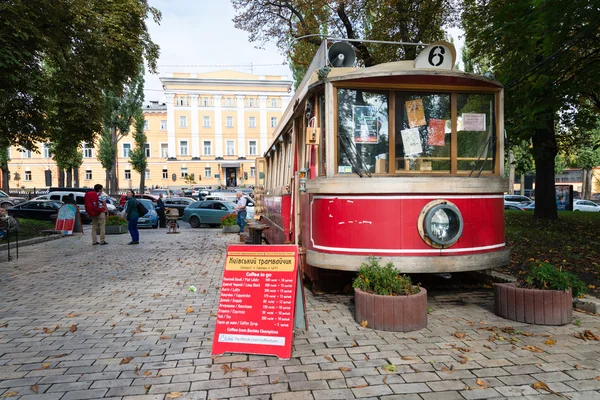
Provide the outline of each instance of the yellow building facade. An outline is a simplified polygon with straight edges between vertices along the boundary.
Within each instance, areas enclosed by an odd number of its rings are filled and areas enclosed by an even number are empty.
[[[190,186],[184,178],[193,174],[195,186],[240,186],[253,184],[256,171],[255,159],[265,152],[273,132],[292,96],[291,90],[293,82],[281,76],[262,76],[230,71],[220,71],[200,74],[186,73],[174,73],[160,77],[164,90],[164,102],[152,101],[144,105],[145,131],[147,138],[146,152],[148,167],[145,173],[145,187],[181,188]],[[11,187],[23,187],[27,189],[46,189],[46,170],[52,171],[52,186],[57,186],[57,169],[46,144],[40,144],[39,153],[11,148],[9,168],[11,173]],[[92,187],[97,183],[105,184],[105,172],[97,157],[97,150],[93,144],[83,143],[83,163],[79,170],[79,187]],[[129,152],[136,146],[131,134],[122,138],[118,144],[118,176],[120,189],[139,188],[140,176],[129,164]]]

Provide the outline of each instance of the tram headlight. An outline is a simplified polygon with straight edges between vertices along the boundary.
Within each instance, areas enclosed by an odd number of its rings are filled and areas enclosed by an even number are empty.
[[[458,208],[452,203],[445,200],[436,200],[426,205],[422,211],[419,220],[419,232],[423,240],[431,246],[438,248],[448,247],[456,243],[462,234],[463,228],[463,218]]]

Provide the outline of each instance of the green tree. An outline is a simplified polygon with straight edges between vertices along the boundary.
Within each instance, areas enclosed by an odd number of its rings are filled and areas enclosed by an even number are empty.
[[[103,133],[101,141],[101,146],[112,146],[113,151],[102,151],[102,159],[110,153],[114,155],[112,162],[108,162],[105,168],[108,173],[108,186],[109,193],[117,193],[119,189],[118,185],[117,168],[117,149],[118,143],[121,139],[129,134],[130,129],[142,107],[144,97],[143,92],[143,67],[136,77],[128,82],[121,91],[122,95],[118,96],[115,92],[107,91],[104,95],[104,104]],[[143,123],[143,115],[141,119]]]
[[[249,32],[249,41],[262,43],[274,42],[283,54],[288,56],[297,83],[303,76],[322,40],[316,36],[312,36],[297,40],[302,37],[308,35],[327,35],[352,39],[363,39],[412,42],[431,42],[445,37],[442,27],[454,24],[458,16],[456,0],[356,0],[352,1],[342,0],[232,0],[236,13],[234,20],[236,28]],[[399,46],[358,42],[349,42],[355,48],[358,65],[370,66],[383,62],[405,59],[414,59],[418,49],[414,46]]]
[[[52,157],[56,164],[59,170],[58,182],[58,186],[78,187],[78,179],[76,179],[77,183],[75,186],[73,183],[73,179],[74,171],[78,169],[83,162],[83,156],[79,146],[75,146],[71,143],[69,143],[65,140],[59,138],[58,141],[50,144],[50,148],[52,153]],[[66,180],[65,177],[65,172],[66,174]]]
[[[67,136],[71,144],[91,140],[100,130],[103,111],[102,92],[108,89],[120,95],[124,84],[139,73],[141,66],[145,58],[151,70],[155,71],[159,47],[150,40],[145,18],[151,17],[158,23],[161,17],[159,10],[149,6],[147,0],[121,0],[117,1],[95,0],[15,0],[0,2],[0,13],[2,20],[0,27],[0,117],[0,138],[5,138],[10,144],[33,150],[38,142],[54,141],[53,135]]]
[[[7,193],[8,193],[10,188],[9,186],[10,176],[10,172],[8,168],[8,164],[10,160],[9,153],[8,143],[5,139],[0,137],[0,169],[2,174],[1,178],[2,180],[1,189]],[[3,144],[2,142],[6,142]]]
[[[506,91],[505,115],[509,141],[517,143],[523,140],[531,140],[536,173],[536,206],[534,217],[545,219],[554,219],[558,218],[554,190],[554,162],[559,150],[556,127],[564,124],[563,118],[571,110],[578,107],[584,92],[597,92],[600,88],[597,77],[600,73],[600,7],[592,6],[589,0],[574,0],[566,7],[564,2],[553,0],[541,2],[533,0],[465,0],[462,19],[466,34],[466,41],[475,59],[489,58],[496,78],[505,83]]]
[[[130,153],[130,161],[132,168],[140,174],[140,180],[139,193],[144,193],[145,187],[145,173],[148,163],[145,151],[147,140],[144,130],[145,121],[142,109],[140,108],[134,117],[135,123],[135,132],[133,136],[135,143],[135,148]]]

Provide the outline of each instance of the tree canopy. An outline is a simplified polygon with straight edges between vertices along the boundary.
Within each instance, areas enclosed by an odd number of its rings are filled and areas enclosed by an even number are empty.
[[[120,94],[124,84],[137,75],[145,59],[152,71],[156,70],[159,48],[150,39],[146,23],[148,15],[159,23],[162,14],[156,9],[149,6],[147,0],[121,0],[117,1],[95,0],[16,0],[0,2],[0,83],[0,137],[6,138],[10,145],[16,145],[32,150],[37,142],[51,140],[53,135],[67,136],[69,143],[91,142],[95,134],[100,131],[103,112],[102,94],[106,89]]]
[[[236,13],[234,20],[236,28],[249,32],[249,40],[263,45],[268,42],[274,42],[283,54],[289,56],[297,83],[302,78],[322,40],[316,36],[299,39],[307,35],[325,35],[353,39],[362,39],[413,42],[429,42],[445,38],[443,27],[454,25],[458,18],[457,0],[314,0],[232,0]],[[358,63],[367,66],[385,62],[403,59],[413,59],[417,51],[416,46],[400,46],[355,42],[351,42],[355,49]]]

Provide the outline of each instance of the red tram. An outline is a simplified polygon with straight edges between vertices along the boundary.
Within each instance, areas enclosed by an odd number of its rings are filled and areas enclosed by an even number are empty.
[[[490,269],[509,264],[509,251],[505,243],[503,196],[508,187],[503,164],[503,86],[498,82],[454,69],[455,51],[451,43],[437,42],[422,50],[416,60],[392,62],[365,68],[328,66],[353,57],[346,43],[338,42],[328,52],[325,40],[284,115],[263,158],[257,160],[257,183],[262,199],[257,208],[262,221],[271,227],[264,233],[270,243],[297,243],[304,255],[304,271],[317,287],[329,286],[327,281],[336,280],[334,271],[355,271],[371,255],[381,258],[384,263],[391,262],[402,273],[443,273]]]

